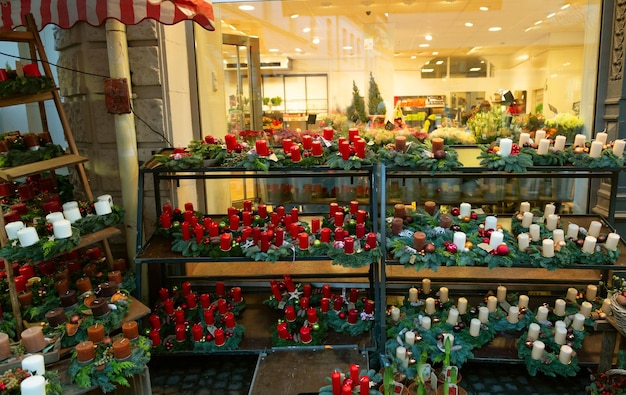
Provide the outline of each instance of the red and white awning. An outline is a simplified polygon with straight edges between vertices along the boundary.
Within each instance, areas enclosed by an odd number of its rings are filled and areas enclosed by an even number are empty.
[[[11,30],[18,26],[26,25],[24,15],[32,13],[39,30],[49,24],[53,24],[63,28],[69,28],[78,22],[83,21],[95,26],[101,25],[109,18],[115,19],[126,25],[134,25],[146,19],[152,19],[164,24],[170,25],[186,20],[193,20],[208,30],[215,30],[213,7],[210,0],[66,0],[13,0],[9,1],[0,1],[0,30]]]

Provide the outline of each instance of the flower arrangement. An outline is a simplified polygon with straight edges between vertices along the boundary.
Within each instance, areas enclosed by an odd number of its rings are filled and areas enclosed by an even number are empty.
[[[478,111],[467,122],[467,126],[473,133],[478,144],[487,144],[497,140],[499,138],[510,136],[510,132],[504,128],[505,113],[501,110],[495,109],[487,112]]]
[[[464,128],[453,128],[450,127],[446,128],[439,128],[430,133],[430,138],[443,138],[446,145],[471,145],[476,144],[477,139],[475,135],[467,132]]]
[[[574,137],[582,131],[584,124],[583,118],[571,113],[559,113],[554,118],[545,120],[545,126],[549,128],[549,136],[561,135],[566,136],[566,141],[570,143],[574,141]]]
[[[624,394],[626,390],[626,370],[622,369],[611,369],[605,372],[596,374],[595,379],[587,389],[589,394],[596,395],[601,395]]]
[[[21,382],[32,375],[31,373],[21,368],[17,368],[13,369],[9,369],[3,372],[0,376],[0,394],[5,395],[19,395],[21,392]],[[46,380],[45,393],[49,395],[61,395],[63,391],[58,373],[55,371],[47,371],[43,376]]]

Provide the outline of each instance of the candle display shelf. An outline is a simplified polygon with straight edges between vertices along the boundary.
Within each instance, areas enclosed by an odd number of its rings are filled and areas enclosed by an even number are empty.
[[[19,137],[14,140],[10,140],[9,147],[10,148],[6,153],[0,157],[0,167],[7,168],[18,166],[21,166],[61,156],[65,154],[64,150],[61,146],[53,144],[41,144],[37,150],[29,150],[24,144],[23,140]]]
[[[3,371],[0,375],[0,390],[3,394],[12,395],[17,395],[21,393],[21,383],[27,378],[32,376],[31,372],[18,367]],[[45,384],[45,394],[50,395],[63,395],[63,389],[59,375],[56,371],[46,371],[43,375],[46,381]]]
[[[27,353],[21,340],[10,344],[11,354],[7,359],[0,361],[0,373],[19,368],[21,365],[23,360],[32,354]],[[62,335],[58,334],[54,334],[52,335],[46,335],[45,340],[45,348],[39,352],[43,355],[45,364],[51,364],[58,361],[60,358],[60,354],[62,346],[61,339]]]
[[[454,148],[449,146],[444,146],[434,150],[430,140],[426,140],[419,144],[410,144],[405,150],[401,151],[397,150],[394,146],[386,146],[382,147],[377,151],[378,161],[389,166],[408,167],[428,171],[432,174],[450,172],[459,168],[463,165],[458,159],[458,154]]]

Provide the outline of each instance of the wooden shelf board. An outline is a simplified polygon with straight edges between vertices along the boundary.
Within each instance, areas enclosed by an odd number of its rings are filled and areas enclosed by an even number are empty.
[[[34,40],[35,38],[34,34],[30,31],[0,31],[0,41],[10,41],[25,42]]]
[[[71,154],[67,154],[62,156],[38,162],[32,163],[26,165],[0,169],[0,178],[9,181],[22,177],[24,177],[35,174],[41,173],[59,168],[75,165],[87,162],[88,159],[79,155]]]
[[[121,230],[117,228],[113,227],[108,227],[96,232],[87,235],[81,236],[81,240],[79,244],[75,249],[84,248],[93,244],[107,239],[114,236],[121,234]]]
[[[5,98],[0,98],[0,107],[5,107],[17,105],[39,102],[49,100],[53,100],[53,90],[47,90],[39,93],[28,95],[18,95]]]

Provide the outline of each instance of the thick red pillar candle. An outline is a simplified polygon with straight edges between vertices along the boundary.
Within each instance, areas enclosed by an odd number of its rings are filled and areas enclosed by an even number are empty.
[[[21,276],[25,277],[27,283],[29,279],[35,276],[35,271],[34,266],[30,265],[24,265],[19,268],[19,272]]]
[[[280,227],[277,227],[275,230],[275,245],[280,247],[281,246],[283,245],[284,239],[284,229]]]
[[[350,376],[350,377],[353,381],[354,386],[355,385],[358,383],[359,375],[359,368],[360,368],[358,364],[351,364],[349,368]]]
[[[354,238],[350,237],[348,237],[344,239],[344,252],[347,254],[353,254],[354,252]]]
[[[252,224],[252,213],[249,211],[243,211],[242,214],[242,220],[243,226],[251,226]]]
[[[301,161],[301,156],[300,147],[297,145],[292,145],[290,148],[290,150],[292,162],[296,163]]]
[[[309,308],[309,298],[304,296],[302,296],[299,301],[301,310],[302,309],[305,309]]]
[[[243,203],[243,211],[253,212],[252,211],[252,201],[248,200],[244,200]]]
[[[356,139],[359,135],[359,130],[355,128],[351,128],[348,130],[349,140],[351,142],[352,142],[356,140]]]
[[[195,214],[196,213],[192,210],[185,210],[183,213],[183,218],[185,222],[191,222],[191,219]],[[186,206],[188,204],[187,202]]]
[[[349,160],[351,152],[350,149],[350,143],[346,141],[342,142],[339,148],[339,150],[343,160]]]
[[[220,297],[224,296],[225,294],[225,286],[224,282],[220,281],[219,281],[217,282],[216,283],[216,295]]]
[[[224,316],[225,320],[225,324],[227,328],[231,329],[235,327],[236,323],[235,322],[235,318],[233,313],[231,312],[227,312]]]
[[[166,314],[170,315],[174,313],[174,305],[172,300],[170,299],[167,300],[163,302],[164,310]]]
[[[357,288],[351,288],[350,290],[349,301],[352,303],[356,303],[358,300],[358,294],[359,292]]]
[[[266,231],[264,231],[260,233],[260,248],[262,252],[267,252],[269,249],[270,241],[269,237],[269,233]]]
[[[334,131],[332,127],[327,127],[323,129],[323,137],[325,140],[332,141],[334,137]]]
[[[277,324],[277,330],[278,336],[282,339],[287,339],[289,335],[289,334],[286,322],[282,322]]]
[[[335,241],[344,241],[344,236],[345,234],[344,229],[340,228],[336,228],[338,229],[335,229],[335,233],[334,235]]]
[[[313,218],[311,221],[311,232],[315,234],[319,232],[321,223],[319,218]]]
[[[165,213],[170,214],[170,216],[173,212],[172,206],[170,205],[163,205],[162,208],[162,212]]]
[[[329,309],[330,303],[330,299],[326,297],[323,297],[320,302],[321,306],[321,310],[323,313],[327,313]]]
[[[202,293],[199,298],[200,300],[200,304],[201,308],[205,309],[210,307],[210,295],[206,293]]]
[[[203,225],[205,230],[208,232],[210,231],[210,227],[212,223],[212,219],[209,217],[203,217],[202,222]]]
[[[291,226],[293,223],[292,217],[289,215],[285,215],[287,216],[282,216],[283,218],[284,227],[287,229],[289,229],[291,233]],[[297,225],[299,224],[294,224]]]
[[[311,150],[312,146],[312,136],[308,135],[304,135],[301,139],[303,147],[303,149],[307,150]]]
[[[323,152],[323,148],[321,142],[319,141],[313,141],[312,144],[312,155],[316,157],[322,156]]]
[[[299,245],[299,249],[303,250],[307,250],[309,247],[309,235],[306,233],[301,233],[298,235]]]
[[[331,373],[331,379],[332,389],[333,395],[342,395],[341,392],[342,387],[341,374],[337,371],[335,371]]]
[[[215,322],[214,311],[212,308],[208,308],[203,311],[203,314],[205,323],[207,326],[211,326],[214,325]]]
[[[334,202],[329,204],[329,218],[335,217],[334,216],[334,215],[339,209],[339,204]]]
[[[375,248],[376,246],[377,241],[377,237],[376,233],[372,232],[371,232],[367,234],[367,243],[370,247],[371,248]]]
[[[220,315],[225,315],[228,310],[227,301],[224,299],[219,298],[217,302],[218,307],[218,311]]]
[[[344,216],[343,212],[339,211],[338,211],[334,213],[334,225],[337,227],[342,227],[343,225],[344,220]]]
[[[175,330],[176,341],[181,342],[186,340],[186,328],[184,324],[177,324],[176,323]]]
[[[197,323],[192,326],[192,336],[194,341],[200,341],[203,337],[203,329],[201,325]]]
[[[253,229],[252,227],[252,233],[253,243],[256,245],[258,245],[260,241],[260,236],[262,232],[262,229],[258,227],[254,227]]]
[[[235,147],[237,143],[236,138],[236,136],[232,134],[227,134],[224,139],[225,141],[227,150],[231,151],[234,150]]]
[[[355,151],[355,153],[358,158],[364,159],[365,157],[365,146],[366,148],[365,141],[362,139],[358,139],[354,141]]]
[[[365,224],[361,223],[357,223],[355,229],[355,234],[358,239],[365,237]]]
[[[351,201],[350,202],[349,207],[351,215],[355,215],[358,213],[359,207],[359,202],[355,200]]]
[[[239,216],[237,215],[233,215],[229,217],[229,226],[230,230],[234,231],[238,229],[239,227]]]
[[[187,281],[181,284],[181,289],[182,295],[186,297],[186,296],[192,292],[191,285],[191,283]]]
[[[242,289],[239,287],[233,287],[232,290],[232,296],[233,302],[238,303],[242,301]]]
[[[25,76],[39,77],[41,74],[39,70],[38,66],[35,62],[30,64],[24,64],[22,68]]]
[[[312,292],[312,288],[311,284],[304,284],[302,289],[303,291],[303,296],[309,298],[311,297]]]
[[[290,223],[288,227],[290,235],[292,239],[296,239],[298,236],[300,229],[299,230],[299,225],[296,223]]]
[[[152,343],[153,348],[154,347],[158,347],[161,343],[161,339],[160,337],[159,330],[157,329],[151,329],[149,333],[149,337]]]
[[[237,208],[230,206],[227,210],[227,217],[229,218],[234,215],[238,215],[239,211]]]
[[[187,241],[188,240],[191,238],[191,230],[188,222],[185,221],[181,223],[181,228],[182,236],[183,240]]]
[[[280,301],[282,299],[282,295],[279,287],[277,283],[273,280],[271,283],[271,290],[275,298]]]
[[[281,219],[278,213],[276,212],[272,212],[270,216],[270,221],[273,225],[278,226],[280,223],[280,219]]]
[[[324,228],[322,229],[321,230],[321,242],[325,242],[326,243],[330,242],[331,231],[332,230],[328,228]]]
[[[312,307],[307,309],[307,318],[310,324],[314,324],[318,322],[317,310],[314,308]]]
[[[267,208],[265,204],[259,204],[257,208],[257,212],[260,217],[264,219],[265,218],[267,217]]]
[[[220,247],[222,251],[228,251],[231,249],[231,245],[232,235],[229,233],[225,233],[221,235],[220,242]]]
[[[242,240],[245,241],[251,238],[253,231],[251,227],[245,227],[242,231]]]
[[[286,288],[288,291],[289,292],[294,292],[295,290],[295,286],[291,277],[292,276],[288,274],[284,274],[283,276],[283,280]]]
[[[282,140],[282,144],[283,150],[285,153],[289,153],[293,143],[293,140],[287,138]]]
[[[196,295],[192,293],[189,293],[186,298],[187,302],[188,308],[193,309],[197,307],[197,302]]]
[[[160,216],[160,222],[163,229],[167,229],[171,228],[171,219],[170,214],[164,213],[163,212]]]
[[[358,310],[357,310],[353,308],[348,311],[348,323],[351,324],[356,324],[358,316]]]
[[[255,143],[256,151],[259,156],[269,156],[269,152],[267,142],[266,140],[257,140]]]
[[[339,311],[342,309],[343,305],[343,298],[340,296],[338,296],[333,302],[333,307],[335,311]]]
[[[178,324],[183,324],[185,321],[185,314],[184,310],[180,309],[177,309],[175,312],[175,322]]]
[[[304,343],[306,344],[311,342],[312,341],[312,337],[310,332],[310,328],[304,326],[300,328],[300,334],[302,343]]]
[[[285,317],[286,321],[291,322],[295,321],[296,317],[296,313],[294,307],[290,305],[289,305],[285,307]]]
[[[157,330],[161,328],[161,324],[160,317],[159,318],[158,314],[151,314],[150,319],[149,317],[150,324],[152,329],[157,329]]]
[[[345,137],[339,137],[337,141],[338,145],[338,147],[340,147],[342,143],[346,142],[350,143],[349,142]]]
[[[204,238],[204,227],[198,224],[196,224],[194,228],[195,238],[196,236],[196,242],[197,244],[201,244]]]
[[[22,292],[26,289],[26,285],[27,279],[22,276],[15,276],[14,279],[15,286],[18,293]]]
[[[364,310],[365,313],[367,314],[371,314],[373,313],[374,305],[374,301],[369,299],[365,301]]]
[[[214,335],[214,341],[217,347],[218,346],[223,346],[225,343],[225,337],[224,330],[221,328],[219,328],[215,330]]]
[[[323,284],[322,289],[322,297],[325,298],[330,298],[331,296],[331,288],[329,284]]]
[[[215,222],[211,222],[209,225],[209,237],[217,237],[219,234],[219,224]]]
[[[369,395],[370,387],[370,381],[368,376],[361,376],[359,379],[359,395]]]

